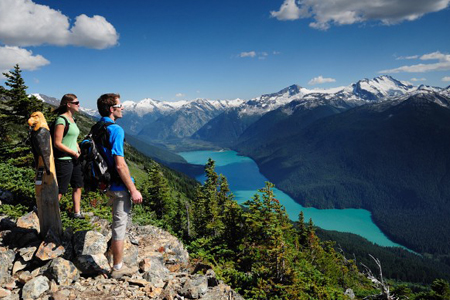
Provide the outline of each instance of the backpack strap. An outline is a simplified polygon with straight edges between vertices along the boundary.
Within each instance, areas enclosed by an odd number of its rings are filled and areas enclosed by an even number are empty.
[[[65,116],[61,115],[59,115],[58,118],[60,117],[61,118],[65,121],[65,125],[64,130],[63,137],[65,137],[69,129],[70,123]]]
[[[109,140],[109,133],[107,129],[109,126],[114,124],[116,123],[111,122],[107,122],[99,121],[92,127],[90,132],[89,135],[91,135],[93,140],[98,144],[102,145],[106,147],[111,147]]]

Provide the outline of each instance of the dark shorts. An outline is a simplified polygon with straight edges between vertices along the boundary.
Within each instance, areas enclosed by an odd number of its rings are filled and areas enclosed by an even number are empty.
[[[79,188],[83,187],[83,179],[81,165],[78,161],[70,160],[63,160],[55,159],[55,165],[58,184],[59,194],[63,194],[67,193],[68,189],[69,183],[71,184],[72,188]]]

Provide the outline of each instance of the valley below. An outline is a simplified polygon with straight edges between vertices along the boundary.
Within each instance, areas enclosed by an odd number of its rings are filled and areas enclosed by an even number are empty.
[[[275,188],[274,191],[276,197],[285,208],[292,221],[298,221],[299,211],[303,211],[306,222],[311,218],[315,225],[327,230],[332,230],[357,234],[378,245],[388,247],[402,247],[402,246],[389,240],[373,222],[369,211],[362,209],[319,209],[311,207],[304,207],[281,190]],[[263,188],[265,181],[269,180],[259,172],[259,168],[253,160],[244,156],[240,156],[237,152],[229,150],[225,151],[200,151],[180,152],[179,154],[189,163],[204,166],[210,157],[216,164],[216,171],[226,177],[230,186],[231,191],[240,205],[251,199],[257,192],[257,190]],[[199,182],[204,182],[205,176],[206,175],[195,176]]]

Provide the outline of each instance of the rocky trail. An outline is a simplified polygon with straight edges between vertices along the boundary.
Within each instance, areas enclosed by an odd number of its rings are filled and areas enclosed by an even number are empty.
[[[202,272],[194,272],[196,267],[190,264],[188,252],[177,238],[165,231],[153,226],[130,226],[129,235],[125,241],[124,263],[130,266],[138,266],[140,270],[131,276],[118,279],[109,278],[112,256],[108,246],[111,235],[109,222],[90,215],[91,222],[98,231],[80,231],[73,233],[67,229],[61,239],[49,234],[42,240],[39,235],[39,218],[32,212],[16,220],[12,220],[6,216],[0,216],[0,299],[13,300],[25,299],[60,300],[94,299],[98,300],[115,299],[192,299],[231,300],[243,298],[229,287],[216,278],[214,271],[202,265]]]

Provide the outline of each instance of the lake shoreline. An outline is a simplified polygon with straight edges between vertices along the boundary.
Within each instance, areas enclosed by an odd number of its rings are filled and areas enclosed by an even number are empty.
[[[274,192],[287,211],[292,221],[298,221],[298,212],[303,211],[305,215],[305,220],[312,218],[315,225],[326,230],[331,230],[354,233],[372,242],[384,247],[400,247],[405,249],[407,248],[390,240],[373,221],[371,212],[367,210],[359,208],[331,209],[319,209],[311,207],[304,207],[289,195],[279,189],[275,189]],[[242,155],[233,150],[209,151],[202,150],[200,151],[191,151],[177,153],[190,163],[204,165],[209,157],[216,161],[216,172],[224,174],[229,181],[230,187],[238,202],[239,203],[249,199],[255,194],[257,190],[263,188],[265,181],[270,181],[261,172],[255,160],[250,157]],[[197,180],[202,181],[204,175],[196,177]]]

